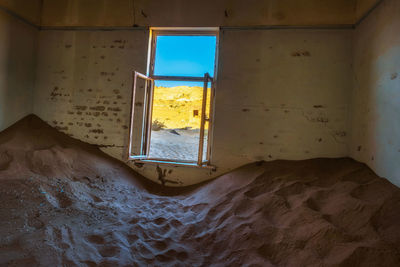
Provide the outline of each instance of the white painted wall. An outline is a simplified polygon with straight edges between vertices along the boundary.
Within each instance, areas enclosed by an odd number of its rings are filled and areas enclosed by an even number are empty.
[[[354,57],[354,90],[352,100],[352,130],[350,155],[355,159],[366,163],[375,171],[397,185],[400,185],[400,0],[385,0],[357,28],[355,32]]]
[[[31,113],[33,104],[32,99],[32,94],[34,86],[35,73],[34,71],[35,65],[37,33],[37,29],[19,20],[0,9],[0,131],[6,128],[26,115]]]
[[[348,155],[348,102],[351,90],[352,30],[222,30],[220,43],[219,70],[216,99],[213,163],[218,167],[217,172],[189,167],[168,167],[167,179],[186,185],[209,179],[246,163],[258,160],[289,159],[304,159],[316,157],[340,157]],[[144,71],[147,59],[148,32],[143,30],[128,31],[41,31],[40,35],[34,112],[55,127],[83,141],[102,145],[107,153],[121,159],[127,145],[131,87],[131,70]],[[158,175],[155,165],[148,165],[136,169],[145,176],[157,181]]]

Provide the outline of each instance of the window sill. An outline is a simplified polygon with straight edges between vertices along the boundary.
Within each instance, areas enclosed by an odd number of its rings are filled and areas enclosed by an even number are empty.
[[[136,163],[143,164],[150,164],[157,165],[161,164],[166,165],[181,167],[187,167],[205,169],[209,169],[213,171],[216,171],[216,166],[211,165],[206,163],[202,165],[197,165],[197,163],[184,162],[166,161],[161,160],[145,159],[141,159],[129,158],[128,162],[129,161]]]

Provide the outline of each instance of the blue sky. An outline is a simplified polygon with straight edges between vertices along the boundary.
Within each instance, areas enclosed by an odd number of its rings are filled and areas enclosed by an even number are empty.
[[[212,76],[214,76],[214,68],[215,58],[216,40],[216,36],[158,36],[157,39],[154,75],[173,76],[202,76],[207,72]],[[155,86],[162,86],[169,87],[182,85],[195,86],[202,86],[202,83],[165,81],[157,81]]]

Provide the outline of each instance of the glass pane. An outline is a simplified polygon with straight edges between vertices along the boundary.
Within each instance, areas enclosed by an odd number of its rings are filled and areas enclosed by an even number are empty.
[[[154,74],[162,76],[183,76],[202,77],[205,73],[209,73],[212,77],[214,74],[215,54],[216,48],[216,36],[180,36],[167,35],[163,36],[157,36]]]
[[[203,159],[202,157],[203,162],[207,161],[207,150],[208,140],[209,134],[208,136],[209,130],[209,122],[210,121],[206,120],[210,118],[210,114],[211,96],[211,83],[208,83],[207,89],[206,106],[206,117],[204,134],[203,151]]]
[[[149,157],[165,159],[176,161],[188,161],[197,162],[199,145],[201,113],[203,93],[203,83],[199,82],[156,81],[154,91],[152,118],[152,127]]]
[[[131,150],[131,154],[134,156],[143,155],[143,142],[146,131],[145,130],[145,122],[146,112],[147,98],[146,98],[147,84],[146,80],[138,77],[136,81],[134,104],[133,115],[133,121],[131,126],[132,132],[132,137],[131,141],[132,143]]]

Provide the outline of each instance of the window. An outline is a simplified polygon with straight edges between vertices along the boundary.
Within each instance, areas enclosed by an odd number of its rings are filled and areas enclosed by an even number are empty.
[[[213,114],[213,101],[215,93],[216,53],[218,38],[218,31],[214,29],[192,29],[188,30],[176,29],[159,29],[151,29],[150,58],[148,76],[134,71],[133,91],[129,151],[129,159],[133,160],[172,163],[200,166],[209,166],[211,161],[211,146]]]

